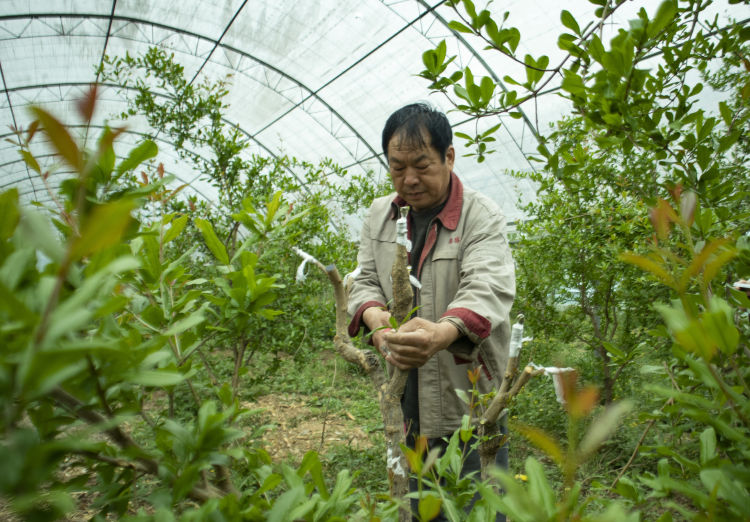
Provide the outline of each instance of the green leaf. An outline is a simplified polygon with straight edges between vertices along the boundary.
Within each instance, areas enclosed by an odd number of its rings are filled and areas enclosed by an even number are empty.
[[[678,10],[677,2],[674,0],[667,0],[662,2],[653,18],[648,25],[647,33],[650,38],[654,38],[674,20],[677,14]]]
[[[499,123],[484,131],[481,135],[482,138],[486,138],[492,135],[493,134],[501,127],[502,123]]]
[[[402,445],[401,449],[407,461],[412,472],[416,474],[420,474],[422,466],[422,460],[420,456],[416,451],[412,449]]]
[[[230,263],[226,248],[216,235],[210,222],[199,218],[195,219],[195,223],[201,232],[208,247],[214,255],[222,264],[227,265]]]
[[[536,75],[536,71],[531,67],[536,67],[536,63],[534,59],[530,54],[526,54],[524,58],[524,64],[526,65],[525,69],[526,77],[527,75],[527,80],[529,84],[533,84],[535,80]]]
[[[512,52],[515,52],[519,44],[521,35],[519,30],[514,27],[507,29],[509,33],[508,43],[510,48]]]
[[[676,288],[676,283],[671,274],[668,273],[666,269],[652,260],[646,257],[627,252],[619,254],[618,258],[623,261],[639,267],[655,276],[664,284],[672,288]]]
[[[20,248],[9,255],[0,266],[0,281],[4,283],[11,290],[15,290],[24,275],[28,273],[31,267],[34,267],[36,263],[36,251],[32,248]]]
[[[13,234],[20,219],[20,212],[18,206],[18,188],[13,188],[1,193],[0,194],[0,240],[4,240],[10,238]]]
[[[86,219],[81,236],[74,241],[71,253],[72,259],[79,259],[119,243],[122,235],[133,220],[130,214],[134,207],[134,201],[129,199],[121,199],[113,202],[98,206],[93,211]]]
[[[565,70],[563,73],[563,80],[561,84],[561,88],[573,95],[580,96],[585,95],[586,91],[582,78],[577,74],[569,70]]]
[[[534,458],[528,457],[525,462],[525,467],[527,478],[529,485],[529,493],[533,501],[544,510],[545,514],[552,519],[556,513],[555,496],[554,491],[547,480],[543,466]]]
[[[204,313],[205,306],[200,309],[192,313],[186,317],[176,322],[167,330],[162,334],[168,337],[180,334],[202,323],[206,320]]]
[[[705,469],[700,472],[700,480],[709,492],[716,492],[717,496],[727,501],[734,506],[734,508],[744,515],[750,502],[750,496],[747,490],[740,481],[734,479],[732,475],[721,469]]]
[[[18,226],[20,235],[24,240],[27,246],[38,249],[55,262],[61,263],[64,255],[64,250],[57,236],[53,234],[48,219],[41,214],[34,211],[24,210],[23,214]]]
[[[53,388],[85,371],[87,364],[79,358],[52,356],[46,353],[37,353],[33,358],[28,371],[19,371],[19,375],[23,375],[22,386],[26,400],[32,400],[36,397],[43,396],[49,393]]]
[[[319,493],[324,500],[328,499],[330,495],[326,486],[321,465],[317,452],[310,450],[304,456],[297,473],[301,478],[305,473],[309,473]]]
[[[563,461],[563,454],[562,449],[558,443],[547,434],[538,428],[517,423],[512,423],[511,427],[520,433],[555,461],[558,465],[562,465]]]
[[[584,457],[593,454],[605,440],[612,434],[619,424],[623,416],[627,414],[633,407],[631,401],[622,401],[613,404],[606,408],[604,412],[595,419],[590,426],[580,444],[579,450]]]
[[[564,26],[570,29],[577,34],[580,35],[581,33],[579,25],[571,13],[564,9],[561,13],[561,21]]]
[[[118,176],[135,168],[145,161],[156,156],[158,152],[158,147],[152,140],[146,140],[131,150],[127,158],[122,161],[117,167],[116,172]]]
[[[454,20],[449,22],[448,27],[453,30],[461,33],[465,33],[472,34],[474,31],[462,23]]]
[[[41,169],[37,161],[33,155],[28,151],[22,149],[19,151],[23,159],[27,166],[36,172],[41,174]]]
[[[732,355],[737,351],[739,344],[740,334],[734,323],[733,316],[733,309],[722,299],[713,295],[707,311],[703,313],[701,319],[708,338],[715,343],[722,352],[728,355]]]
[[[700,434],[700,461],[702,466],[704,466],[716,457],[716,446],[717,444],[715,431],[712,427],[708,427]]]
[[[36,119],[38,120],[48,136],[56,153],[62,157],[68,164],[74,168],[76,172],[81,173],[83,169],[83,162],[81,152],[73,139],[63,124],[53,117],[50,113],[39,107],[32,107],[31,111]]]
[[[44,340],[50,343],[65,334],[85,327],[93,318],[99,305],[103,304],[100,298],[110,293],[118,280],[115,275],[133,270],[139,266],[138,260],[132,257],[127,256],[116,259],[86,279],[68,298],[61,301],[50,317],[49,327]]]
[[[593,35],[590,41],[588,49],[591,57],[598,62],[601,63],[606,52],[604,47],[598,35]]]
[[[440,512],[442,502],[440,498],[432,494],[426,493],[419,501],[418,508],[420,520],[427,521],[431,520],[437,516]]]
[[[732,248],[721,251],[711,262],[707,263],[703,275],[703,279],[706,284],[710,283],[716,276],[720,269],[730,262],[733,259],[737,256],[737,252]]]
[[[183,215],[173,220],[170,227],[164,235],[163,240],[164,245],[177,237],[182,231],[186,225],[188,219],[188,215]]]
[[[627,357],[626,353],[621,350],[611,343],[603,340],[602,344],[607,351],[608,352],[617,358],[621,359],[625,359]]]
[[[174,371],[164,370],[139,370],[126,376],[125,380],[131,383],[151,387],[164,387],[173,386],[183,381],[185,377],[182,373]]]
[[[265,225],[267,230],[270,229],[271,224],[275,216],[281,205],[282,201],[282,192],[277,190],[274,194],[271,201],[267,205],[267,214],[265,220]]]
[[[461,440],[464,444],[468,443],[472,437],[473,431],[471,424],[471,418],[467,415],[462,416],[462,423],[461,427],[459,431],[459,435]]]
[[[454,391],[461,401],[468,405],[469,403],[470,405],[470,399],[466,391],[462,389],[456,388]]]
[[[31,324],[37,322],[37,316],[29,310],[27,306],[18,298],[18,294],[10,289],[0,280],[0,310],[5,310],[8,314],[7,318],[13,318],[23,322],[25,324]],[[6,320],[6,327],[8,326],[9,320]]]

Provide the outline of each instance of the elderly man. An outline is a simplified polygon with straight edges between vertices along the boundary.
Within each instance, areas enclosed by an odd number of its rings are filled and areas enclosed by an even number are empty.
[[[509,313],[515,293],[514,265],[504,232],[505,220],[497,206],[483,195],[464,187],[453,171],[455,156],[450,125],[443,113],[425,104],[412,104],[399,109],[388,118],[382,134],[382,142],[396,194],[374,200],[363,226],[358,261],[362,273],[354,281],[349,297],[351,320],[349,331],[354,336],[362,326],[374,332],[372,339],[389,363],[410,372],[402,402],[410,446],[417,433],[426,436],[431,447],[445,444],[444,439],[460,428],[463,415],[469,414],[468,407],[454,390],[472,390],[467,371],[481,364],[480,393],[489,392],[493,383],[499,386],[507,360],[510,334]],[[381,328],[389,325],[388,303],[393,299],[390,275],[395,252],[396,222],[399,207],[409,205],[408,228],[411,243],[410,264],[422,287],[414,291],[417,315],[395,331]],[[464,472],[479,470],[478,453],[473,451],[465,465]]]

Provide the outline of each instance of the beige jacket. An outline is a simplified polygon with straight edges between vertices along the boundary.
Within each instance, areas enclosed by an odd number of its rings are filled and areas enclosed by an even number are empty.
[[[456,394],[455,389],[471,390],[467,371],[480,363],[484,368],[479,383],[480,392],[487,393],[492,387],[491,379],[499,387],[507,360],[510,336],[509,312],[515,295],[515,274],[513,261],[505,235],[505,218],[493,202],[475,191],[464,188],[456,175],[452,173],[450,195],[444,208],[431,224],[419,263],[410,260],[422,286],[417,292],[418,316],[433,321],[451,321],[464,335],[447,350],[439,352],[418,370],[418,385],[421,434],[431,438],[449,435],[461,426],[462,415],[469,413],[468,407]],[[361,272],[354,282],[349,297],[349,312],[352,316],[349,332],[353,337],[363,325],[362,314],[369,306],[384,306],[393,299],[390,275],[395,253],[397,207],[406,204],[401,198],[393,195],[375,199],[363,224],[358,260]]]

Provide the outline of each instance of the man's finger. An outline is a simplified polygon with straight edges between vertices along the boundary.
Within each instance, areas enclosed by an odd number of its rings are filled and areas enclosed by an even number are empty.
[[[422,329],[410,332],[405,332],[399,331],[390,333],[384,338],[389,342],[393,344],[412,346],[420,346],[425,344],[428,340],[426,331]]]

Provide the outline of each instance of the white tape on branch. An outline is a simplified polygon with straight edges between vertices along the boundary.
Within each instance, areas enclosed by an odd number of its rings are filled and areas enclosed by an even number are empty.
[[[362,270],[361,266],[357,266],[354,271],[351,272],[345,275],[343,280],[343,284],[345,288],[346,288],[350,280],[354,280],[361,274]]]
[[[403,215],[396,221],[396,243],[405,247],[408,252],[411,252],[411,248],[412,246],[411,242],[408,238],[407,229],[407,219],[405,215]]]
[[[522,346],[523,338],[523,331],[524,329],[523,322],[518,322],[514,323],[512,327],[510,344],[509,351],[509,357],[517,357],[520,352]]]
[[[406,476],[406,472],[401,465],[400,459],[398,455],[394,455],[392,448],[387,448],[387,469],[390,469],[394,475],[398,475],[404,477]]]
[[[319,263],[314,257],[302,250],[297,247],[292,247],[296,254],[303,258],[302,262],[299,266],[296,273],[296,282],[301,283],[306,279],[305,266],[308,262],[312,262]]]
[[[529,365],[536,369],[542,369],[545,374],[552,377],[557,400],[559,403],[564,405],[566,403],[564,394],[562,378],[562,374],[575,371],[575,369],[568,367],[564,368],[556,367],[542,367],[530,361]]]

